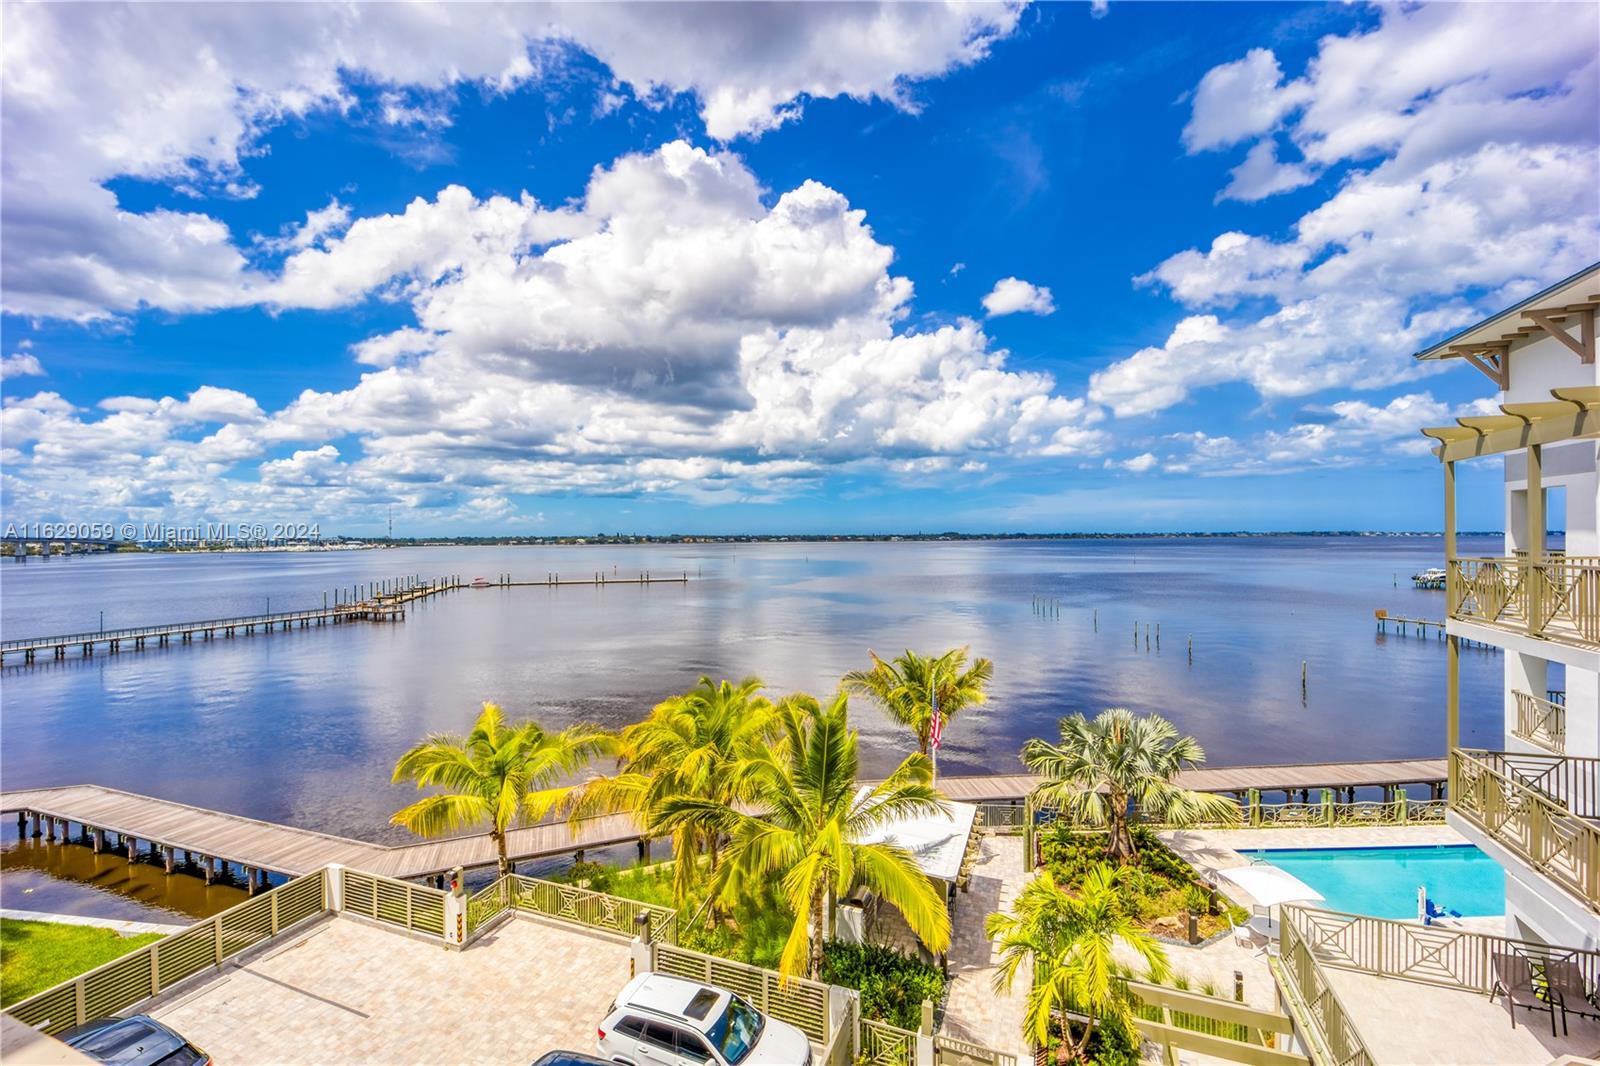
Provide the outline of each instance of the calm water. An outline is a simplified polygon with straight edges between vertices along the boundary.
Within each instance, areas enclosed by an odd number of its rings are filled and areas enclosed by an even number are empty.
[[[1465,916],[1503,915],[1505,902],[1505,872],[1493,859],[1472,845],[1370,848],[1274,849],[1242,853],[1286,870],[1325,896],[1327,909],[1378,917],[1399,919],[1417,917],[1416,890],[1420,885],[1437,905]]]
[[[1441,562],[1438,538],[1249,538],[1236,539],[530,548],[423,548],[338,553],[88,557],[0,564],[0,630],[6,638],[97,628],[182,619],[316,605],[331,588],[402,574],[484,576],[688,571],[688,585],[464,590],[409,607],[404,623],[346,625],[3,669],[0,771],[6,789],[90,781],[316,829],[389,842],[406,839],[385,820],[415,793],[388,780],[396,756],[430,730],[463,730],[486,698],[555,727],[584,720],[619,727],[701,676],[762,676],[771,691],[831,691],[844,671],[866,665],[866,653],[965,645],[997,662],[991,702],[956,719],[939,762],[942,773],[1015,769],[1022,740],[1051,732],[1057,716],[1118,705],[1166,714],[1202,740],[1213,764],[1430,756],[1443,751],[1444,644],[1374,633],[1373,609],[1440,618],[1444,594],[1412,590],[1408,575]],[[1463,654],[1464,741],[1491,743],[1499,733],[1501,660],[1487,651]],[[856,710],[866,771],[886,772],[907,748],[905,738],[868,705]],[[1059,617],[1035,612],[1034,596],[1060,601]],[[1300,661],[1309,662],[1309,696],[1301,703]],[[1488,541],[1461,552],[1498,550]]]

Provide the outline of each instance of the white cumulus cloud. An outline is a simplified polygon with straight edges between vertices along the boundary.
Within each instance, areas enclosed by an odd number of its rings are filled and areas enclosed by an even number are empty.
[[[989,293],[983,297],[982,303],[988,315],[994,317],[1023,312],[1039,315],[1049,315],[1055,311],[1052,294],[1048,287],[1037,286],[1015,277],[1009,277],[999,280]]]
[[[649,104],[686,92],[698,101],[707,132],[718,140],[758,134],[798,115],[807,99],[846,96],[916,110],[915,83],[980,60],[1018,25],[1019,4],[933,4],[380,4],[21,5],[8,10],[0,55],[0,137],[6,145],[0,230],[6,253],[0,284],[6,312],[86,320],[152,307],[181,312],[250,304],[260,281],[225,226],[200,210],[128,211],[107,185],[117,177],[164,182],[198,196],[253,196],[247,161],[273,126],[319,112],[345,113],[358,105],[356,83],[379,88],[380,121],[436,134],[450,123],[448,108],[457,88],[470,85],[485,93],[512,92],[562,65],[567,48],[589,52],[611,67],[619,86]],[[311,217],[287,239],[309,245],[344,222],[337,214]]]
[[[1267,398],[1303,396],[1325,389],[1391,386],[1423,372],[1407,356],[1424,342],[1591,263],[1600,244],[1600,160],[1593,119],[1600,96],[1600,58],[1593,49],[1594,11],[1580,4],[1386,6],[1375,29],[1324,38],[1302,77],[1287,82],[1274,54],[1258,48],[1202,77],[1184,139],[1192,152],[1266,136],[1285,136],[1305,158],[1304,165],[1279,162],[1271,140],[1259,140],[1233,175],[1224,195],[1248,200],[1305,184],[1315,170],[1347,167],[1335,191],[1279,237],[1232,231],[1218,235],[1207,248],[1177,252],[1137,280],[1162,287],[1190,311],[1160,344],[1147,346],[1091,376],[1089,396],[1126,416],[1163,410],[1209,385],[1245,381]]]
[[[1104,447],[1096,406],[1058,394],[1049,374],[1008,368],[1008,357],[972,319],[928,329],[910,328],[913,286],[890,270],[895,255],[840,192],[810,180],[776,194],[764,188],[739,156],[675,142],[596,168],[582,197],[557,207],[450,186],[393,214],[360,218],[287,257],[277,275],[262,274],[256,297],[278,307],[337,308],[380,294],[409,308],[415,322],[354,344],[354,360],[372,368],[347,390],[307,390],[278,411],[263,412],[248,395],[203,388],[185,399],[116,397],[92,415],[49,394],[7,405],[6,441],[26,450],[7,470],[9,494],[39,514],[120,484],[129,507],[174,508],[181,499],[192,514],[267,499],[307,514],[339,514],[386,502],[489,517],[504,510],[498,501],[549,493],[614,494],[669,492],[704,501],[778,497],[803,491],[830,470],[875,470],[893,476],[960,476],[982,471],[988,457],[1089,456]]]

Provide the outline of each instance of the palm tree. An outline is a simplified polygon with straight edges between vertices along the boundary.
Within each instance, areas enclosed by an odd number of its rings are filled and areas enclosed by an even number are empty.
[[[504,876],[512,870],[507,849],[507,831],[522,820],[538,821],[563,799],[570,787],[555,784],[578,770],[607,743],[605,735],[587,726],[577,726],[551,733],[532,720],[508,725],[498,705],[487,701],[468,736],[434,734],[404,753],[395,765],[392,781],[413,780],[420,789],[439,785],[444,789],[396,812],[390,822],[424,836],[435,836],[487,822],[497,851],[499,873]]]
[[[993,662],[981,657],[967,666],[968,648],[963,646],[934,657],[923,656],[908,650],[888,663],[869,650],[873,665],[869,670],[849,672],[841,682],[846,691],[868,697],[899,723],[911,729],[916,736],[919,754],[929,755],[933,710],[936,702],[943,727],[961,710],[970,705],[984,703],[987,698],[986,688],[993,675]]]
[[[665,800],[687,796],[729,806],[749,798],[753,787],[751,755],[774,740],[777,719],[774,704],[760,693],[761,679],[751,676],[736,684],[702,677],[695,689],[659,703],[646,719],[622,729],[616,744],[622,768],[614,776],[595,778],[573,794],[569,813],[574,820],[595,813],[625,810],[636,812],[644,832],[653,835],[663,831],[658,814]],[[722,838],[711,826],[680,818],[672,830],[674,856],[674,898],[680,908],[687,903],[698,869],[699,856],[708,856],[712,870],[716,869]]]
[[[825,709],[808,697],[794,697],[784,710],[786,739],[758,753],[753,773],[758,785],[756,811],[709,800],[685,797],[666,800],[662,809],[662,825],[709,825],[730,835],[725,860],[713,880],[712,893],[728,902],[776,884],[794,919],[778,965],[784,977],[803,972],[815,978],[820,974],[823,944],[830,932],[833,902],[864,885],[901,912],[913,932],[934,952],[948,949],[951,929],[943,895],[922,872],[908,850],[890,843],[864,841],[874,830],[902,818],[924,815],[945,809],[930,782],[929,762],[923,755],[909,755],[887,779],[858,796],[858,734],[848,726],[848,697],[841,691]]]
[[[1184,826],[1204,821],[1237,821],[1239,814],[1237,803],[1227,797],[1185,789],[1174,783],[1179,770],[1204,763],[1204,750],[1193,737],[1181,735],[1169,721],[1158,715],[1139,716],[1124,708],[1110,708],[1091,720],[1079,713],[1059,720],[1060,745],[1037,738],[1026,741],[1020,756],[1029,770],[1045,779],[1035,794],[1040,803],[1057,805],[1070,816],[1084,822],[1109,827],[1108,857],[1124,862],[1138,858],[1129,826],[1129,801],[1165,824]]]
[[[1024,1034],[1040,1047],[1048,1046],[1052,1023],[1060,1027],[1057,1063],[1084,1057],[1096,1020],[1115,1016],[1132,1027],[1134,1003],[1113,952],[1120,941],[1142,957],[1152,981],[1165,981],[1168,969],[1166,950],[1122,911],[1116,887],[1123,872],[1103,863],[1090,870],[1074,896],[1049,877],[1035,878],[1019,895],[1013,915],[995,911],[985,919],[985,933],[1000,946],[1000,963],[993,979],[995,990],[1008,993],[1025,963],[1031,963],[1031,983],[1026,1002]],[[1069,1012],[1085,1013],[1090,1020],[1077,1040],[1072,1037]]]

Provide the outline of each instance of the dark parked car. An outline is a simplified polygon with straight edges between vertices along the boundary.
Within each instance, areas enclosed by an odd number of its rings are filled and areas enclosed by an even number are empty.
[[[543,1056],[532,1065],[535,1066],[616,1066],[612,1063],[583,1053],[568,1051],[554,1051]]]
[[[144,1014],[124,1019],[112,1017],[99,1019],[67,1031],[60,1036],[61,1040],[92,1060],[117,1066],[209,1066],[211,1060],[208,1055],[168,1027]]]

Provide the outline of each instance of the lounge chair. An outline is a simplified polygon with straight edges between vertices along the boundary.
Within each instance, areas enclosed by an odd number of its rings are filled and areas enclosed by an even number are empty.
[[[1501,995],[1505,995],[1512,1027],[1515,1028],[1515,1009],[1520,1006],[1532,1010],[1544,1010],[1550,1013],[1553,1038],[1558,1035],[1556,1023],[1556,1004],[1550,999],[1542,997],[1535,982],[1530,959],[1513,951],[1495,951],[1490,953],[1494,980],[1491,990],[1491,1001]]]
[[[1595,991],[1588,988],[1581,969],[1571,958],[1545,961],[1542,967],[1547,995],[1551,1002],[1563,1011],[1563,1032],[1566,1031],[1566,1013],[1572,1013],[1592,1017],[1600,1017],[1600,1006],[1597,1007]]]
[[[1258,942],[1258,934],[1248,926],[1240,926],[1234,923],[1231,914],[1227,916],[1234,940],[1240,946],[1249,950],[1255,955],[1265,951],[1267,944]]]

